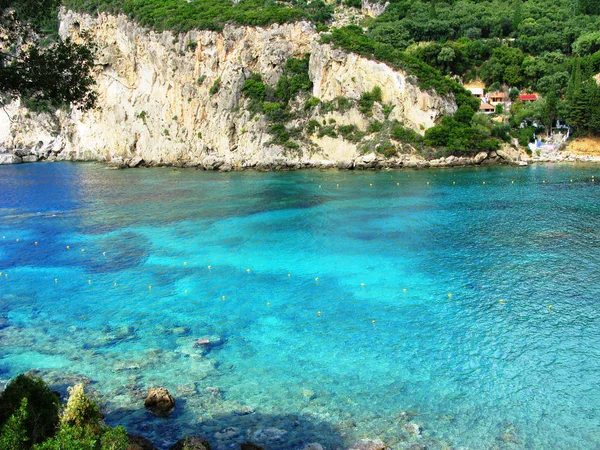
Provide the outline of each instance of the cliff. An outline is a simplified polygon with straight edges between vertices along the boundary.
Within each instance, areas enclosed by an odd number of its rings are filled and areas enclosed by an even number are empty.
[[[168,32],[156,33],[143,28],[123,16],[100,15],[93,17],[63,10],[60,15],[60,35],[78,40],[85,31],[97,46],[96,80],[99,99],[96,109],[85,112],[75,110],[55,116],[29,113],[15,102],[7,108],[8,115],[0,120],[0,140],[7,149],[34,148],[36,153],[30,159],[111,161],[115,164],[149,164],[196,165],[210,169],[214,168],[340,166],[348,167],[386,159],[376,152],[384,140],[396,150],[410,153],[410,148],[386,136],[368,131],[372,122],[395,121],[420,133],[432,126],[441,115],[457,110],[453,100],[420,90],[410,77],[383,64],[321,44],[313,25],[304,22],[260,28],[227,26],[223,32],[195,31],[177,35]],[[304,94],[290,103],[295,114],[285,126],[299,133],[298,145],[285,146],[274,142],[269,120],[265,115],[248,110],[249,100],[242,95],[243,82],[253,73],[260,73],[266,85],[275,86],[289,58],[300,58],[310,54],[308,75],[313,84],[311,95],[325,103],[343,96],[350,106],[344,110],[319,106],[307,110],[303,105],[308,96]],[[367,115],[357,106],[361,96],[378,86],[382,89],[382,98]],[[333,132],[320,136],[306,128],[310,120],[332,125]],[[341,125],[354,125],[360,134],[358,139],[347,140],[334,130]],[[396,164],[407,160],[408,156],[397,156]]]

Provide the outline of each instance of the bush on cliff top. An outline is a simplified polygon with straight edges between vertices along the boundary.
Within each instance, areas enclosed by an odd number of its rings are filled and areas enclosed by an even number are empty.
[[[197,0],[190,2],[183,0],[63,0],[64,5],[74,10],[89,13],[106,12],[115,14],[124,13],[142,25],[161,31],[170,30],[176,32],[184,32],[194,29],[221,31],[228,22],[240,25],[265,26],[275,23],[289,23],[301,20],[309,20],[319,24],[331,18],[333,9],[320,0],[316,0],[308,4],[303,0],[295,0],[289,3],[277,2],[270,0],[241,0],[236,6],[227,0]]]

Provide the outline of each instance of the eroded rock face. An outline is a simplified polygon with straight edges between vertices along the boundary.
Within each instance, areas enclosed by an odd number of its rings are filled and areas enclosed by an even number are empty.
[[[175,401],[166,388],[150,388],[147,396],[145,402],[145,407],[154,413],[161,416],[165,416],[169,414],[175,405]]]
[[[81,33],[88,33],[98,47],[95,77],[97,81],[98,108],[85,112],[75,110],[68,115],[62,113],[55,119],[28,114],[17,104],[11,106],[14,122],[0,120],[0,145],[45,148],[39,159],[116,161],[119,168],[151,165],[200,166],[207,170],[234,170],[240,168],[274,169],[296,169],[306,167],[335,167],[338,162],[352,160],[363,154],[356,146],[340,137],[310,137],[300,149],[292,150],[271,143],[270,124],[263,116],[256,116],[247,109],[247,102],[242,95],[243,82],[253,73],[261,73],[265,82],[274,85],[282,74],[287,58],[299,58],[310,52],[309,76],[314,84],[312,95],[326,101],[341,95],[353,100],[377,86],[382,88],[384,103],[393,106],[389,120],[396,119],[421,133],[445,112],[452,113],[457,108],[453,101],[421,90],[403,72],[394,70],[386,65],[335,49],[319,42],[320,36],[311,23],[275,24],[267,28],[226,26],[223,32],[197,31],[176,35],[169,32],[157,33],[143,28],[123,16],[100,14],[96,17],[62,10],[60,16],[60,33],[62,37],[81,38]],[[333,120],[340,124],[353,124],[364,132],[369,122],[355,108],[342,114],[331,112],[298,119],[294,125],[302,129],[308,120]],[[382,114],[374,109],[373,118]]]

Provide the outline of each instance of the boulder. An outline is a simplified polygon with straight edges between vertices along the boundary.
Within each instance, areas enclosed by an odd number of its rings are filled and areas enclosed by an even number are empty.
[[[128,434],[129,446],[126,450],[157,450],[150,440],[142,436],[130,434]]]
[[[180,440],[175,443],[169,450],[211,450],[210,444],[205,438],[196,436],[191,436]]]
[[[486,152],[479,152],[474,158],[474,162],[475,164],[479,164],[485,160],[488,156],[488,153]]]
[[[130,159],[128,163],[128,167],[133,168],[140,166],[144,161],[142,157],[137,156]]]
[[[266,450],[261,446],[257,445],[250,442],[246,442],[246,443],[241,444],[240,448],[242,449],[240,450]]]
[[[150,388],[147,396],[145,402],[145,407],[155,414],[161,416],[167,416],[175,406],[175,401],[166,388]]]
[[[35,155],[27,155],[22,158],[23,163],[31,163],[36,162],[38,161],[38,157]]]
[[[16,164],[21,163],[22,163],[22,159],[19,157],[15,155],[11,154],[0,154],[0,165]]]

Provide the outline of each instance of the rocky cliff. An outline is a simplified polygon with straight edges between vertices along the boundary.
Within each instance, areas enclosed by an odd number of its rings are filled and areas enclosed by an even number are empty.
[[[96,76],[99,99],[97,108],[88,112],[73,111],[55,116],[30,114],[15,102],[8,107],[6,117],[0,118],[0,139],[8,149],[35,148],[35,158],[111,161],[117,164],[151,164],[196,165],[208,168],[340,166],[351,167],[384,158],[376,152],[378,137],[369,135],[369,125],[374,121],[396,121],[421,133],[445,113],[454,113],[456,106],[452,99],[421,91],[410,77],[383,64],[321,44],[313,25],[304,22],[260,28],[227,26],[222,32],[196,31],[175,35],[169,32],[157,33],[144,29],[125,17],[100,14],[97,18],[63,10],[60,15],[60,36],[80,39],[83,32],[88,33],[98,47]],[[290,103],[300,113],[286,126],[301,130],[300,146],[286,146],[274,144],[267,117],[248,110],[249,101],[242,96],[244,81],[253,73],[260,73],[265,83],[274,86],[284,70],[286,59],[302,57],[310,53],[309,76],[313,84],[312,95],[325,103],[343,96],[351,106],[343,111],[316,107],[307,112],[303,107],[307,94]],[[352,142],[335,133],[320,136],[306,129],[310,119],[321,124],[355,125],[362,137]],[[382,89],[382,98],[368,115],[360,111],[357,102],[363,94],[378,86]],[[403,145],[393,140],[387,142],[400,150]]]

